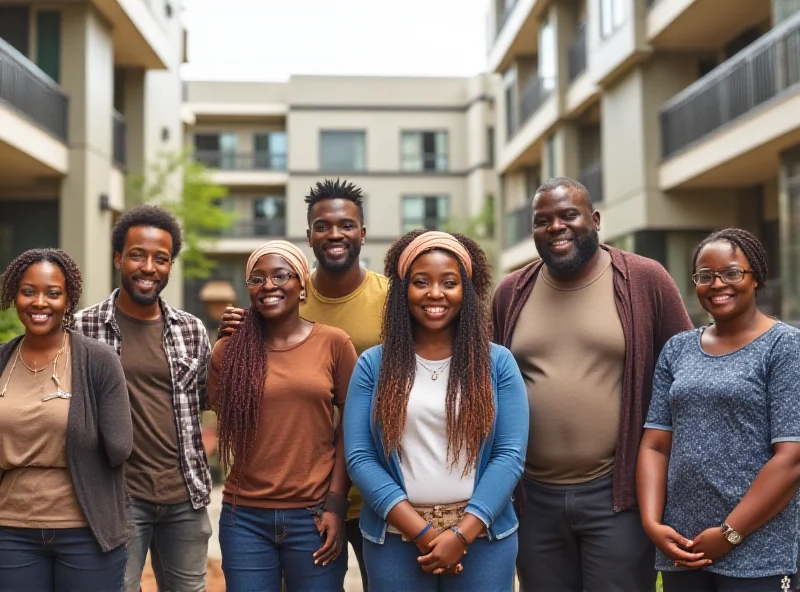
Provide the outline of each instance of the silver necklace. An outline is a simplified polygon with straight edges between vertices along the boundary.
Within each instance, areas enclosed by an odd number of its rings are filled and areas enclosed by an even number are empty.
[[[444,363],[437,368],[431,368],[426,365],[417,356],[417,363],[430,373],[431,380],[436,381],[442,373],[450,364],[452,358],[447,359]]]

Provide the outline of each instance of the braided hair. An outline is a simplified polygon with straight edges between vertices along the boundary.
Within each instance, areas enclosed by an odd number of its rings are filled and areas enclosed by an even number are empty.
[[[62,323],[64,327],[71,327],[74,322],[74,315],[78,308],[82,290],[82,275],[77,265],[68,254],[59,249],[46,248],[25,251],[11,262],[0,278],[0,310],[7,310],[14,305],[23,275],[32,265],[44,262],[48,262],[58,266],[64,275],[67,300],[67,306]]]
[[[265,343],[265,328],[260,315],[251,309],[247,311],[240,328],[229,338],[223,357],[219,382],[220,390],[217,406],[219,454],[223,469],[230,470],[233,458],[239,459],[241,473],[249,459],[256,440],[263,392],[267,374],[267,357]]]
[[[762,289],[766,283],[768,272],[767,255],[762,243],[754,234],[742,229],[730,228],[714,232],[704,239],[696,248],[693,255],[692,270],[696,273],[697,262],[700,252],[707,246],[712,243],[723,241],[730,243],[734,251],[739,250],[744,254],[752,269],[757,284],[756,291]]]
[[[468,278],[462,264],[458,262],[463,289],[462,305],[454,335],[452,360],[446,395],[446,408],[448,443],[448,456],[452,467],[457,465],[462,453],[466,453],[465,475],[476,465],[481,445],[492,429],[495,413],[491,380],[489,299],[491,284],[491,269],[484,253],[476,242],[460,234],[452,234],[467,249],[472,259],[472,279]],[[398,451],[405,424],[410,391],[415,379],[416,363],[413,333],[414,322],[408,307],[408,294],[410,271],[402,278],[398,278],[398,263],[403,250],[425,230],[416,230],[406,234],[390,247],[385,260],[385,274],[389,279],[389,292],[384,310],[382,331],[383,353],[379,376],[374,414],[374,419],[381,427],[385,452]]]

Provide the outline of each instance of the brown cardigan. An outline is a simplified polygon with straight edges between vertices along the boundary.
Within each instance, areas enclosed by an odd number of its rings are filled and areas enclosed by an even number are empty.
[[[639,444],[650,402],[654,367],[663,346],[675,334],[693,327],[674,280],[660,264],[653,260],[608,246],[601,246],[611,254],[614,271],[615,299],[626,342],[626,357],[624,370],[621,417],[613,478],[614,511],[623,511],[636,505],[635,475]],[[495,292],[492,313],[495,342],[509,347],[518,317],[535,284],[542,262],[538,260],[502,279]]]

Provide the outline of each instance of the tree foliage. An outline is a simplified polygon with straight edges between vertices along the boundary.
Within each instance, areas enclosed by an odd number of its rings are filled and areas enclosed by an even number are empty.
[[[15,337],[24,333],[24,328],[18,317],[15,309],[11,308],[6,310],[0,310],[0,343],[7,342]]]
[[[216,261],[206,255],[209,246],[226,230],[232,227],[236,219],[235,213],[226,211],[220,204],[228,192],[227,188],[213,183],[205,166],[196,162],[186,152],[175,154],[165,154],[143,175],[136,175],[129,178],[126,199],[129,207],[146,203],[155,203],[171,211],[180,222],[183,230],[184,246],[182,257],[184,278],[204,279],[208,277],[216,266]]]
[[[480,244],[486,254],[488,260],[496,266],[497,247],[495,236],[495,202],[493,194],[486,194],[481,210],[475,216],[462,218],[454,218],[445,226],[443,230],[462,234],[471,238]]]

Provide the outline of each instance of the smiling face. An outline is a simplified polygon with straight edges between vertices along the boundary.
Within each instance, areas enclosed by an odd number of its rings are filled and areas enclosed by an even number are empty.
[[[418,327],[431,331],[439,331],[450,328],[451,324],[458,318],[462,306],[463,288],[459,266],[455,257],[442,251],[432,251],[420,255],[412,264],[409,271],[410,277],[407,297],[409,310]]]
[[[68,305],[68,296],[66,288],[66,279],[60,267],[53,263],[44,261],[31,265],[22,275],[15,300],[15,305],[18,316],[25,328],[27,333],[39,336],[47,335],[61,331],[62,324]]]
[[[150,306],[158,300],[159,295],[168,284],[172,261],[172,237],[170,233],[158,228],[147,226],[136,226],[129,228],[122,253],[115,253],[115,266],[120,270],[122,287],[134,302],[143,306]]]
[[[582,270],[597,252],[599,245],[598,233],[600,220],[600,214],[592,210],[586,197],[579,191],[570,187],[560,186],[548,192],[539,193],[534,197],[532,220],[534,242],[540,256],[550,272],[555,276],[569,278]]]
[[[277,319],[299,311],[301,287],[300,281],[290,264],[283,258],[277,255],[265,255],[259,258],[250,274],[248,280],[256,278],[267,278],[266,282],[258,286],[248,286],[251,305],[263,318],[270,320]],[[291,276],[283,286],[275,286],[270,278]]]
[[[752,273],[745,273],[741,282],[726,285],[719,277],[715,277],[712,283],[708,285],[696,285],[696,293],[701,306],[714,317],[715,321],[732,319],[752,310],[756,305],[756,289],[758,285]],[[695,273],[706,271],[721,273],[728,269],[736,269],[748,271],[752,271],[751,265],[744,253],[727,241],[720,240],[706,245],[698,254]]]
[[[327,271],[333,273],[340,273],[349,269],[359,261],[360,252],[366,236],[366,230],[361,221],[358,207],[353,201],[338,198],[322,200],[313,206],[311,213],[310,227],[307,233],[309,243],[320,266]]]

